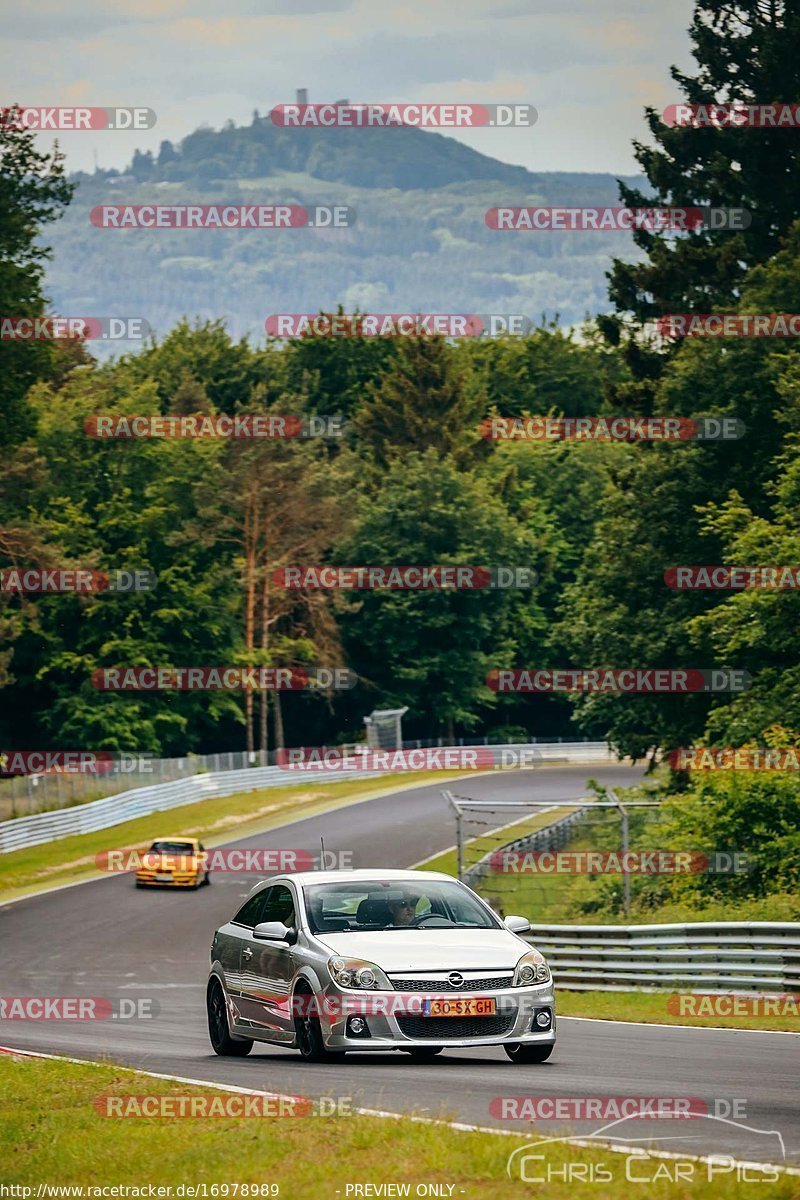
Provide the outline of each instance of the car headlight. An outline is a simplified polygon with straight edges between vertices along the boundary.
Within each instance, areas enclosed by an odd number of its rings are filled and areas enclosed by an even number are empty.
[[[550,971],[544,958],[539,952],[534,950],[527,953],[520,959],[516,967],[512,986],[530,986],[549,982],[551,977]]]
[[[332,978],[339,986],[359,990],[391,990],[392,986],[382,970],[376,964],[363,960],[334,957],[328,961],[328,968]]]

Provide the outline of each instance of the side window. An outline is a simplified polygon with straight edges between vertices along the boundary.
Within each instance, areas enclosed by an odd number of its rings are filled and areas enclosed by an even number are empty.
[[[267,890],[265,907],[260,916],[259,921],[267,922],[274,921],[282,922],[285,926],[290,927],[295,925],[294,901],[290,889],[285,885],[276,885]]]
[[[267,889],[249,898],[240,909],[233,918],[233,922],[252,929],[257,924],[264,919],[261,914],[266,897],[271,889]]]

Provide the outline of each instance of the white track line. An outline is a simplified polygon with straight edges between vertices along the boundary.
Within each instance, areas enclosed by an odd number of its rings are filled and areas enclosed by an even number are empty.
[[[264,1096],[268,1098],[290,1101],[297,1098],[286,1094],[245,1088],[193,1078],[153,1072],[114,1063],[94,1061],[0,1046],[0,1053],[16,1056],[38,1058],[94,1067],[110,1067],[131,1073],[231,1093]],[[355,1114],[382,1119],[402,1120],[444,1127],[458,1131],[482,1133],[508,1137],[529,1138],[531,1131],[507,1130],[389,1111],[358,1108],[353,1110]],[[582,1148],[601,1148],[611,1152],[643,1155],[642,1147],[566,1137],[555,1140]],[[730,1160],[736,1165],[765,1173],[775,1171],[788,1175],[800,1176],[800,1168],[786,1167],[776,1164],[743,1160]],[[643,1154],[655,1158],[706,1163],[719,1161],[720,1156],[702,1156],[664,1151],[648,1151]]]
[[[721,1032],[743,1034],[779,1034],[784,1036],[795,1037],[800,1036],[800,1032],[763,1029],[753,1029],[738,1027],[712,1027],[696,1025],[681,1025],[662,1022],[651,1022],[627,1021],[623,1019],[607,1018],[591,1018],[561,1015],[557,1014],[558,1021],[568,1021],[601,1022],[612,1024],[630,1025],[648,1028],[667,1029],[715,1031]]]
[[[511,828],[528,820],[534,815],[543,815],[552,811],[559,806],[555,803],[549,807],[541,809],[538,814],[528,814],[504,825],[491,829],[490,833],[495,834]],[[457,845],[453,845],[441,851],[435,853],[411,865],[407,869],[413,870],[417,869],[426,863],[446,854],[458,849]],[[481,834],[467,841],[476,841],[483,837],[489,836],[487,834]],[[537,831],[533,829],[532,833]]]

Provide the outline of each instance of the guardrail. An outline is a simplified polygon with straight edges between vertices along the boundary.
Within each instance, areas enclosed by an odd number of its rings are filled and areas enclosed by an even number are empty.
[[[464,871],[461,877],[463,882],[474,889],[484,880],[487,875],[493,874],[492,860],[498,853],[518,851],[523,852],[559,849],[568,843],[572,835],[573,826],[580,821],[587,811],[585,807],[576,809],[557,820],[490,850]],[[553,808],[558,809],[558,802],[554,802]]]
[[[744,922],[699,922],[684,924],[661,924],[630,926],[586,925],[533,925],[526,937],[548,960],[556,986],[571,990],[638,990],[687,988],[702,990],[800,992],[800,923]]]
[[[307,785],[309,778],[319,783],[382,776],[386,771],[344,771],[337,768],[305,770],[265,767],[200,774],[171,782],[142,787],[74,807],[20,817],[0,823],[0,854],[69,836],[101,830],[133,819],[211,798],[288,785]],[[493,747],[497,767],[516,765],[502,760],[503,753],[512,751],[525,752],[530,767],[539,762],[583,762],[615,759],[607,743],[523,743]],[[477,749],[485,753],[486,747],[456,747],[461,750]]]
[[[165,759],[138,755],[118,755],[111,772],[102,774],[49,772],[0,777],[0,822],[24,815],[71,807],[138,788],[154,786],[203,773],[251,769],[281,765],[278,750],[249,752],[245,751],[187,755]],[[463,738],[451,747],[445,745],[445,738],[405,740],[402,744],[403,750],[444,749],[492,750],[498,758],[503,747],[513,751],[523,749],[536,758],[540,744],[547,750],[563,742],[562,737],[551,743],[537,743],[535,738],[528,743],[505,743],[488,736],[466,744]],[[357,753],[368,748],[365,743],[349,743],[333,748],[349,754]],[[586,741],[580,745],[598,748],[606,744]],[[579,743],[565,742],[575,748]]]

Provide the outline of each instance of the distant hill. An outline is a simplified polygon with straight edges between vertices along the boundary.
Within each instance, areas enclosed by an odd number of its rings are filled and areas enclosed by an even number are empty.
[[[499,204],[612,205],[619,202],[616,178],[606,174],[536,173],[495,160],[443,135],[412,129],[280,129],[267,118],[255,118],[249,127],[200,128],[175,147],[165,141],[157,157],[137,151],[128,169],[76,175],[76,195],[64,218],[47,231],[55,255],[47,277],[54,310],[66,314],[141,316],[162,336],[183,316],[225,317],[233,334],[263,339],[266,315],[283,312],[315,312],[342,304],[346,310],[523,313],[536,320],[558,313],[567,324],[608,308],[604,275],[613,255],[637,257],[628,233],[499,233],[485,227],[484,211]],[[355,206],[358,223],[347,230],[105,230],[91,225],[88,212],[99,203],[334,203]],[[135,347],[119,342],[117,351]]]
[[[140,182],[160,181],[179,182],[261,178],[288,172],[307,174],[319,179],[366,188],[411,190],[439,188],[454,183],[487,180],[518,186],[530,185],[534,177],[524,168],[501,163],[447,136],[410,127],[386,129],[287,129],[274,125],[269,117],[255,117],[249,127],[237,127],[231,122],[219,130],[200,128],[185,138],[177,147],[165,141],[158,156],[137,152],[128,170]]]

